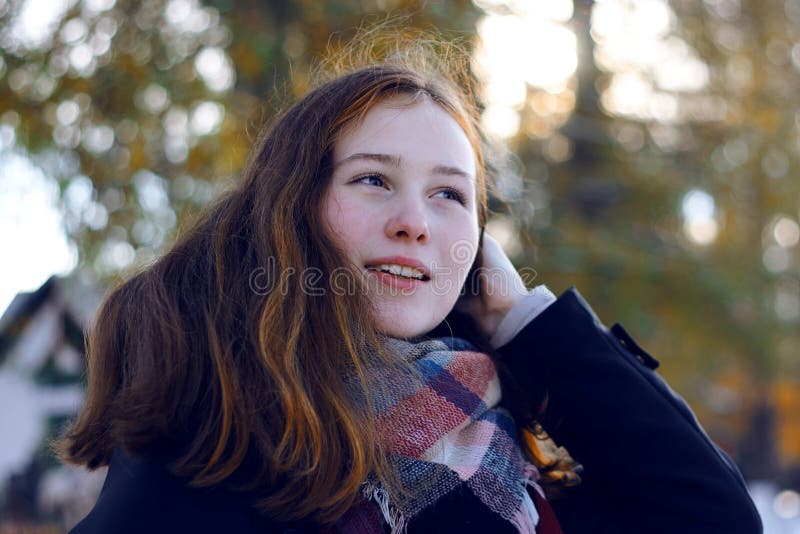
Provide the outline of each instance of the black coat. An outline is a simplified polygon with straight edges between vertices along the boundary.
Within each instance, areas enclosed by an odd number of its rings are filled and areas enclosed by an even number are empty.
[[[546,383],[548,396],[542,425],[559,445],[564,446],[583,467],[582,482],[568,498],[552,501],[553,506],[565,532],[605,532],[757,533],[762,531],[760,519],[737,467],[706,435],[689,407],[654,371],[659,362],[637,345],[619,323],[608,330],[576,290],[572,287],[538,316],[499,352],[525,390]]]
[[[582,483],[565,497],[551,502],[565,533],[694,533],[754,534],[762,531],[760,520],[737,467],[705,434],[687,404],[653,371],[659,363],[636,344],[619,324],[607,330],[577,291],[571,287],[528,325],[509,343],[497,351],[523,390],[539,391],[545,383],[548,401],[541,423],[559,445],[565,446],[583,466]],[[105,484],[94,510],[73,530],[74,534],[116,532],[299,532],[315,529],[311,523],[277,524],[255,514],[241,497],[222,490],[193,489],[171,476],[156,462],[114,454]],[[410,532],[511,532],[510,525],[500,521],[467,491],[464,496],[449,496],[413,520],[408,527]]]

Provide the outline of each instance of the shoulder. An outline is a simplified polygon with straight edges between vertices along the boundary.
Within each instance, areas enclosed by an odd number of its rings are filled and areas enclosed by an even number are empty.
[[[105,483],[97,502],[92,510],[71,532],[78,534],[109,532],[124,533],[131,532],[147,532],[151,533],[184,531],[199,532],[284,532],[282,526],[258,515],[248,504],[244,497],[219,489],[195,488],[168,473],[164,466],[150,459],[131,457],[117,450],[112,457]]]

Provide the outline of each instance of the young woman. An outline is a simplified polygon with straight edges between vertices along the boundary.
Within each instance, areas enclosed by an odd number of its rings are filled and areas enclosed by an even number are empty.
[[[316,88],[289,109],[258,140],[239,186],[218,199],[163,257],[110,292],[97,315],[89,340],[87,400],[79,418],[57,445],[65,460],[92,468],[109,465],[108,477],[96,506],[73,532],[562,532],[758,532],[761,525],[736,466],[707,438],[688,407],[652,372],[657,363],[618,326],[606,329],[574,288],[557,299],[543,285],[529,291],[496,241],[482,232],[487,220],[487,176],[475,106],[454,76],[386,62],[354,70]],[[528,432],[543,428],[581,464],[581,482],[548,503],[543,495],[577,480],[578,468]]]

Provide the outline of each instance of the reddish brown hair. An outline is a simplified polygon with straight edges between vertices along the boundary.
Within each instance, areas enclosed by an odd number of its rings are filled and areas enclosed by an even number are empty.
[[[463,52],[452,46],[441,55],[441,43],[404,39],[392,59],[374,62],[373,49],[399,41],[391,32],[388,40],[368,32],[361,38],[373,48],[352,47],[326,68],[336,75],[304,96],[258,136],[239,184],[212,204],[158,261],[110,290],[97,313],[88,341],[88,385],[85,403],[76,421],[54,445],[63,460],[94,468],[108,464],[114,449],[161,458],[171,472],[197,486],[222,485],[248,494],[262,511],[279,520],[312,516],[320,522],[332,522],[352,505],[364,480],[371,472],[389,483],[393,478],[371,420],[367,369],[371,364],[400,365],[382,352],[365,297],[360,291],[324,291],[324,299],[309,289],[304,273],[315,273],[321,290],[346,261],[323,230],[321,202],[330,179],[332,146],[343,129],[357,122],[376,104],[395,95],[432,99],[459,123],[473,146],[477,162],[477,200],[479,225],[487,223],[487,177],[472,81]],[[523,444],[548,478],[567,472],[527,434]],[[344,73],[341,64],[368,66]],[[352,50],[368,51],[355,57]]]
[[[341,129],[357,121],[377,102],[394,95],[424,96],[435,101],[459,122],[473,145],[478,163],[479,224],[484,225],[487,217],[484,165],[474,106],[446,75],[427,76],[399,65],[377,64],[345,74],[309,92],[258,138],[240,184],[216,201],[161,259],[111,290],[100,307],[88,340],[88,389],[84,406],[75,423],[55,445],[64,460],[94,468],[107,464],[114,449],[163,458],[171,472],[199,486],[219,484],[252,493],[258,506],[275,518],[288,519],[312,515],[322,522],[333,520],[351,506],[367,474],[389,475],[364,403],[353,400],[367,395],[365,368],[378,342],[363,294],[329,291],[323,299],[303,290],[304,279],[286,273],[319,272],[323,280],[346,261],[325,236],[319,205],[330,178],[332,145]]]

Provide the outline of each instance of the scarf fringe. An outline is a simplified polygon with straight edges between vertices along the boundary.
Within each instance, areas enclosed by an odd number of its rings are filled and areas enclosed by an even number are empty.
[[[537,482],[540,476],[537,468],[529,462],[525,462],[523,469],[523,477],[522,481],[523,491],[523,498],[519,508],[511,521],[520,533],[528,533],[535,534],[537,526],[540,520],[540,516],[532,499],[527,490],[528,486],[538,493],[544,498],[544,494],[542,488]]]
[[[406,530],[406,519],[403,513],[396,507],[391,504],[388,493],[379,483],[371,483],[366,485],[363,491],[364,496],[369,500],[374,500],[380,509],[384,519],[391,529],[391,534],[405,534]]]
[[[536,526],[539,520],[539,515],[532,500],[526,490],[520,507],[517,511],[514,517],[510,518],[510,522],[514,525],[519,532],[523,534],[536,534]]]

